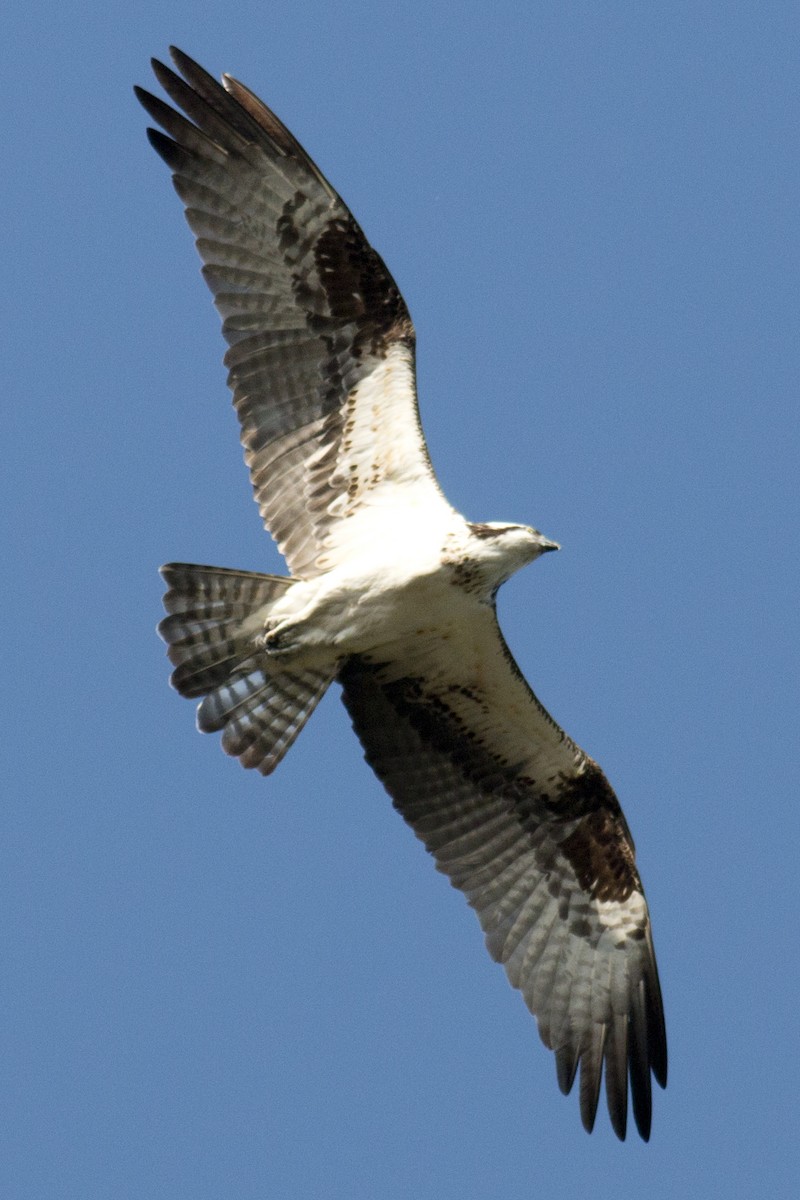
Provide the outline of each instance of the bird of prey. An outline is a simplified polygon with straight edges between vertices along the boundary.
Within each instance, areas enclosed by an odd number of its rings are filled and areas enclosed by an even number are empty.
[[[159,628],[174,668],[172,684],[184,697],[201,698],[196,719],[202,732],[221,731],[224,751],[266,775],[277,767],[331,682],[336,680],[368,762],[404,818],[477,913],[489,949],[536,1017],[542,1041],[555,1052],[558,1085],[567,1094],[580,1070],[580,1112],[587,1131],[593,1128],[603,1073],[611,1122],[620,1139],[626,1134],[629,1081],[634,1119],[644,1140],[651,1128],[651,1077],[666,1083],[666,1037],[649,916],[626,819],[601,769],[557,725],[534,696],[504,641],[496,616],[496,591],[515,571],[558,545],[528,525],[467,521],[444,498],[430,463],[417,411],[413,321],[390,273],[334,189],[285,126],[249,89],[226,74],[221,85],[185,54],[171,51],[177,72],[154,60],[155,76],[177,108],[139,88],[136,94],[161,131],[149,129],[150,142],[169,166],[223,323],[229,379],[254,492],[263,520],[289,565],[289,577],[179,563],[164,566],[166,616]]]

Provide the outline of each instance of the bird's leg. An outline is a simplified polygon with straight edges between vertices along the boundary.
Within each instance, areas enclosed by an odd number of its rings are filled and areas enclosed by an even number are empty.
[[[347,606],[347,599],[338,594],[332,596],[314,585],[313,589],[302,583],[287,593],[286,604],[272,613],[266,613],[262,629],[255,641],[256,647],[273,660],[280,659],[282,668],[290,660],[293,666],[317,668],[321,665],[328,666],[341,656],[342,612]]]
[[[304,632],[308,633],[308,622],[301,620],[282,619],[273,623],[267,622],[264,632],[256,639],[256,645],[272,658],[289,657],[301,650],[304,643]]]

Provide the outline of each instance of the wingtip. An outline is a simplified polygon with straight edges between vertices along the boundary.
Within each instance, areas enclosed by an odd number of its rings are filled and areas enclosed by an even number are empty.
[[[647,1144],[650,1140],[651,1132],[651,1117],[649,1112],[647,1115],[647,1119],[641,1121],[636,1117],[636,1122],[637,1130],[643,1142]]]
[[[611,1126],[615,1134],[620,1141],[625,1142],[627,1134],[628,1102],[626,1089],[626,1094],[623,1100],[618,1103],[613,1100],[611,1096],[608,1096],[608,1109]]]
[[[168,47],[169,55],[173,63],[184,77],[194,68],[200,67],[192,58],[178,47],[170,43]]]
[[[170,168],[174,167],[174,159],[175,155],[179,149],[174,141],[159,130],[149,127],[146,129],[146,135],[152,147],[167,164]]]
[[[569,1094],[573,1086],[579,1063],[579,1056],[570,1046],[565,1046],[555,1052],[557,1080],[560,1091],[565,1095]]]
[[[183,82],[173,69],[169,65],[154,56],[150,61],[151,68],[156,79],[160,86],[171,96],[174,85],[176,80],[179,84]]]
[[[145,110],[154,120],[158,120],[158,114],[166,107],[161,100],[147,89],[139,85],[133,85],[134,94],[137,100]]]
[[[171,59],[185,80],[191,85],[209,83],[214,87],[220,86],[212,75],[189,55],[176,46],[170,44],[168,48]]]
[[[594,1129],[596,1118],[596,1108],[592,1111],[586,1110],[582,1107],[580,1112],[582,1125],[587,1134],[591,1135]]]

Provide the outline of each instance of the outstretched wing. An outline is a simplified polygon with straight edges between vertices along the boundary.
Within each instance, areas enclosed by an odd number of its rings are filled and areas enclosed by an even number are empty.
[[[309,576],[334,564],[345,536],[350,538],[344,553],[353,553],[352,533],[342,523],[365,505],[445,505],[430,466],[418,418],[414,370],[414,331],[406,305],[386,267],[345,206],[294,137],[258,98],[227,75],[222,86],[182,52],[170,51],[183,78],[154,60],[154,71],[163,88],[190,120],[156,97],[137,87],[137,97],[166,134],[150,129],[151,142],[170,167],[203,263],[203,272],[223,319],[223,333],[230,347],[225,359],[255,494],[264,521],[296,575]]]
[[[600,769],[558,728],[533,695],[506,647],[491,609],[449,640],[421,637],[392,647],[380,660],[355,660],[342,670],[343,697],[369,762],[393,798],[394,804],[478,914],[491,955],[500,962],[534,1014],[544,1043],[555,1052],[559,1086],[568,1093],[580,1068],[580,1108],[586,1130],[593,1128],[603,1068],[611,1122],[620,1139],[626,1133],[628,1078],[636,1126],[646,1141],[651,1125],[651,1072],[663,1087],[666,1081],[666,1034],[647,906],[634,859],[634,847],[618,801]]]

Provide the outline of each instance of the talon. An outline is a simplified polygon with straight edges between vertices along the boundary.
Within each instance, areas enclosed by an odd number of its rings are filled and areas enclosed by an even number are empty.
[[[273,629],[265,631],[257,640],[257,646],[271,656],[279,656],[291,653],[297,648],[297,643],[291,640],[291,630],[287,628],[282,629],[279,625]]]

